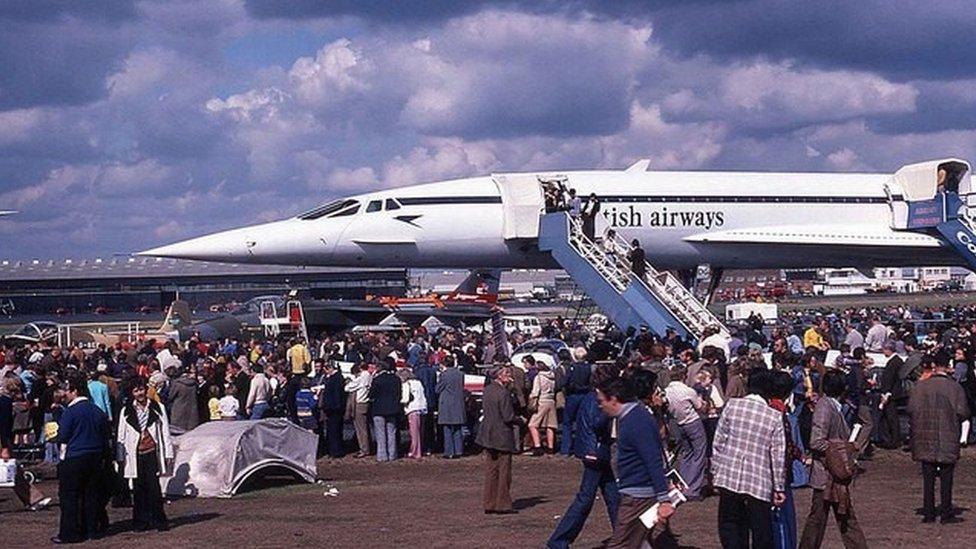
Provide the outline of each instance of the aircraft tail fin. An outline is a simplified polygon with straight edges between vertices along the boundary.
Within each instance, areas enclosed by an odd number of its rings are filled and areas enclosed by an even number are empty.
[[[167,332],[177,330],[182,327],[189,325],[191,322],[191,311],[187,302],[182,300],[176,300],[170,305],[166,316],[160,328],[160,332]]]
[[[464,279],[452,293],[450,297],[460,300],[467,301],[473,301],[487,303],[496,303],[497,301],[500,283],[501,270],[497,269],[483,270],[472,270],[468,276]]]

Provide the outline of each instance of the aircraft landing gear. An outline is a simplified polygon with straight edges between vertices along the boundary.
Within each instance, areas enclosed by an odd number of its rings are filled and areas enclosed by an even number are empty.
[[[703,305],[708,306],[711,302],[724,273],[724,269],[720,268],[712,268],[707,264],[703,264],[694,269],[684,269],[677,271],[678,277],[686,288],[690,290],[693,294]]]

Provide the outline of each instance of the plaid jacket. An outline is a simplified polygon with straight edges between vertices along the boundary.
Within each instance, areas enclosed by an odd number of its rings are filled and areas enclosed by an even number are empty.
[[[747,494],[764,501],[771,501],[773,491],[785,491],[785,434],[780,412],[768,406],[761,398],[750,395],[749,397],[730,399],[724,408],[714,435],[712,465],[715,486],[738,493]]]

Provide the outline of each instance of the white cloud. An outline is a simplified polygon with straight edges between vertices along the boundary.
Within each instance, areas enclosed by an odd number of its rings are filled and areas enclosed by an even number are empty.
[[[151,158],[132,163],[115,163],[107,165],[101,167],[93,182],[99,193],[103,195],[136,195],[150,197],[170,194],[179,182],[179,173],[173,167],[161,164],[157,159]]]
[[[304,57],[297,59],[289,72],[289,77],[298,100],[313,106],[330,103],[345,93],[366,91],[370,86],[368,79],[372,70],[372,64],[360,52],[353,48],[352,43],[349,39],[343,38],[327,45],[317,52],[315,57]]]
[[[46,118],[45,113],[41,108],[29,108],[0,112],[0,146],[21,142],[29,140],[32,135],[40,126]]]
[[[836,168],[842,170],[849,170],[856,166],[859,158],[855,152],[849,148],[844,147],[827,155],[827,159],[830,164]]]
[[[634,100],[631,106],[629,127],[619,134],[602,140],[604,151],[604,165],[625,167],[637,159],[646,158],[651,160],[650,169],[664,170],[671,169],[692,169],[707,166],[722,150],[722,144],[728,132],[724,124],[712,122],[676,124],[663,121],[660,106],[655,104],[645,106]]]
[[[275,87],[250,90],[244,93],[231,95],[225,99],[213,98],[206,102],[206,109],[213,113],[227,113],[238,122],[250,122],[254,121],[267,122],[278,114],[279,106],[289,98],[288,94]]]
[[[180,75],[188,60],[181,58],[176,52],[157,48],[149,50],[132,52],[125,60],[121,70],[107,77],[106,85],[111,95],[116,97],[136,95],[152,89],[161,83],[171,85]]]
[[[894,83],[872,73],[840,70],[801,69],[790,63],[773,64],[759,60],[752,64],[736,66],[726,70],[715,68],[723,74],[716,88],[695,92],[689,89],[681,89],[669,95],[663,103],[667,115],[681,119],[723,118],[742,126],[758,128],[787,128],[825,121],[838,121],[865,116],[914,112],[918,91],[910,84]]]
[[[489,145],[474,143],[466,143],[458,139],[432,139],[426,146],[416,147],[404,155],[398,155],[386,162],[383,168],[383,187],[393,187],[465,176],[489,171],[492,166],[497,164],[497,160]]]

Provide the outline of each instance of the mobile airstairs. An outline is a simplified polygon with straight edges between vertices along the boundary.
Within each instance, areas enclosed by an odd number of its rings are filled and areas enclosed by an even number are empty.
[[[885,186],[892,212],[892,229],[905,230],[927,234],[939,240],[958,255],[969,269],[976,271],[976,192],[973,188],[969,174],[970,167],[967,162],[957,159],[943,159],[904,166],[895,173]]]
[[[542,185],[555,183],[533,175],[495,175],[501,194],[504,214],[503,229],[506,239],[537,239],[539,251],[550,253],[559,264],[619,328],[645,326],[662,336],[669,326],[684,338],[701,340],[707,328],[714,327],[727,336],[728,332],[721,322],[672,275],[646,264],[646,276],[642,279],[635,275],[627,258],[631,246],[623,239],[616,237],[610,254],[605,243],[598,243],[584,235],[580,220],[562,211],[544,214]]]
[[[556,212],[543,215],[540,225],[539,238],[539,250],[550,252],[555,259],[619,327],[646,325],[660,335],[670,326],[684,337],[701,340],[707,327],[717,327],[721,332],[725,330],[720,321],[681,284],[679,280],[667,271],[658,271],[648,263],[645,267],[647,275],[642,279],[635,275],[627,258],[631,246],[617,236],[613,242],[612,253],[608,252],[606,244],[598,244],[584,235],[581,223],[566,212]]]
[[[283,334],[303,338],[306,342],[309,341],[306,321],[301,301],[293,298],[284,303],[284,310],[280,310],[277,304],[273,300],[261,301],[259,316],[265,338],[274,339]]]

